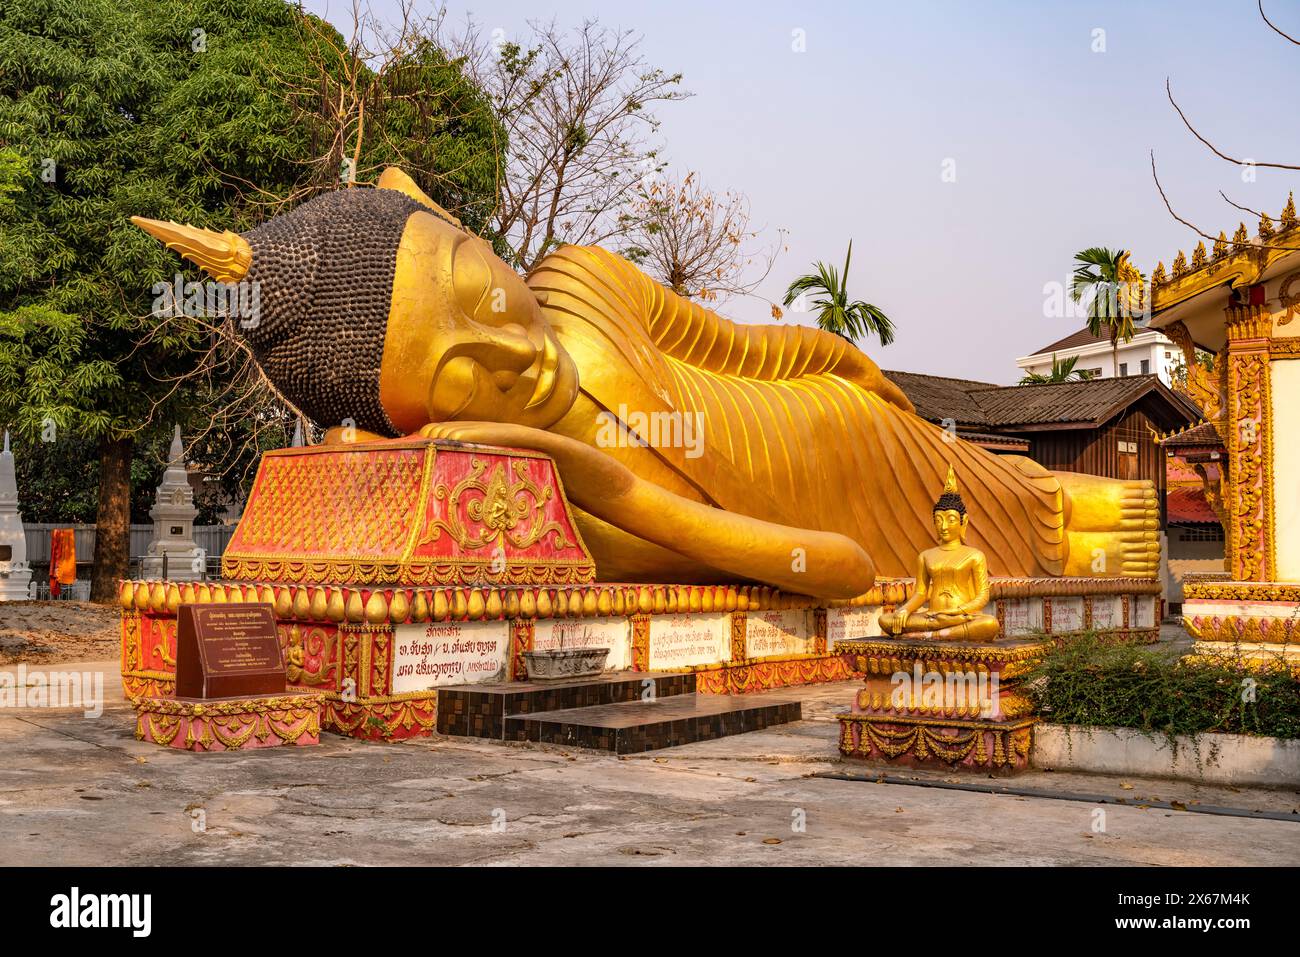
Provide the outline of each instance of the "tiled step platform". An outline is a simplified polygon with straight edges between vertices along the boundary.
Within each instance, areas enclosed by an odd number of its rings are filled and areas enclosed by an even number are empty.
[[[650,674],[623,672],[569,682],[522,682],[439,689],[437,728],[442,734],[547,743],[606,750],[621,754],[642,752],[754,731],[801,718],[801,704],[796,700],[696,694],[694,673]]]

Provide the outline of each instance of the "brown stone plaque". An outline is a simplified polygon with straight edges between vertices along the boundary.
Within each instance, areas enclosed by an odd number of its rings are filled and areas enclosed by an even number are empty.
[[[269,694],[283,694],[286,690],[286,677],[272,604],[229,603],[225,604],[181,604],[178,609],[176,668],[176,698],[214,698]]]

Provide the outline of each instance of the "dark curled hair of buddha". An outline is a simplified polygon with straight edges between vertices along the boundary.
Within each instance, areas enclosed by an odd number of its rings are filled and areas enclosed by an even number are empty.
[[[967,512],[965,504],[960,494],[956,493],[944,492],[934,505],[933,512],[937,513],[942,511],[953,510],[964,516]]]

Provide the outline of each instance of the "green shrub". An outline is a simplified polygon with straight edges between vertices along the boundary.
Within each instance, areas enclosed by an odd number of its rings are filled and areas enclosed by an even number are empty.
[[[1026,677],[1022,690],[1034,701],[1039,716],[1056,724],[1121,727],[1173,736],[1210,732],[1300,738],[1300,680],[1282,662],[1253,668],[1230,660],[1182,659],[1180,650],[1164,645],[1153,646],[1116,643],[1089,634],[1057,645]]]

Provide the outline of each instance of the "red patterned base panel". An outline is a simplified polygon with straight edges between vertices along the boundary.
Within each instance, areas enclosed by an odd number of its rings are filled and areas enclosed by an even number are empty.
[[[743,664],[695,670],[697,692],[706,694],[733,695],[764,691],[793,686],[824,683],[861,678],[863,673],[854,670],[854,655],[832,654],[820,657]]]
[[[993,771],[1018,771],[1027,767],[1032,744],[1032,728],[1037,719],[1029,718],[1006,722],[982,722],[957,719],[944,720],[852,714],[840,717],[840,754],[847,758],[873,759],[903,766],[927,766],[936,765],[985,769]]]
[[[162,746],[201,753],[265,748],[281,746],[311,746],[319,743],[321,698],[319,694],[289,694],[206,700],[160,697],[138,697],[131,700],[137,714],[136,739]]]

